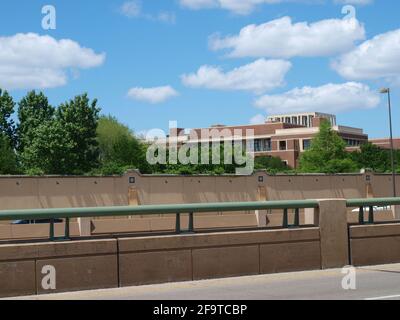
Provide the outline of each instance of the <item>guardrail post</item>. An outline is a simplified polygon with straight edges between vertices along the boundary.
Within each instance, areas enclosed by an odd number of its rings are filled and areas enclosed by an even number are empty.
[[[369,208],[369,218],[368,223],[370,224],[374,224],[374,208],[375,207],[371,206]]]
[[[188,228],[188,232],[192,233],[194,232],[194,228],[193,213],[189,213],[189,219]]]
[[[299,227],[300,225],[300,209],[298,208],[295,209],[294,223],[294,227]]]
[[[365,222],[364,217],[364,207],[361,206],[359,209],[359,223],[360,225],[364,225]]]
[[[52,219],[54,218],[50,219],[49,231],[49,235],[50,241],[54,241],[55,237],[54,226],[54,219]]]
[[[181,233],[181,229],[180,218],[180,213],[177,213],[176,216],[176,233],[179,234]]]
[[[288,220],[288,209],[284,209],[283,214],[283,225],[282,223],[283,228],[288,228],[289,225]]]
[[[65,220],[65,239],[70,239],[70,220],[71,219],[67,218]]]
[[[318,213],[319,226],[320,230],[321,258],[321,264],[323,269],[332,268],[339,268],[349,264],[348,229],[346,199],[331,199],[329,200],[318,200],[319,204]]]

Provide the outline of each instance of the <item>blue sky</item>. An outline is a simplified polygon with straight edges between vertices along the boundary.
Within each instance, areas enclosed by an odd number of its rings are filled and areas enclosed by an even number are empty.
[[[103,113],[113,115],[137,132],[158,128],[167,129],[169,120],[178,120],[178,126],[189,128],[208,126],[215,123],[230,124],[245,124],[258,121],[269,114],[297,111],[315,111],[336,113],[340,124],[364,128],[371,137],[388,137],[388,121],[386,100],[376,93],[381,86],[391,86],[395,135],[400,136],[400,49],[399,1],[390,0],[281,0],[274,4],[267,0],[155,0],[130,1],[104,0],[69,1],[3,0],[0,15],[0,87],[7,89],[17,100],[31,89],[39,89],[45,92],[54,106],[78,94],[86,92],[93,98],[98,98]],[[56,10],[56,30],[42,29],[43,5],[52,5]],[[347,2],[355,6],[356,19],[345,17],[341,10]]]

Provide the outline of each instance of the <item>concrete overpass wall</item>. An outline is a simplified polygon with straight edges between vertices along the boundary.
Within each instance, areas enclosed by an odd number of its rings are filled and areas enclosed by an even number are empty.
[[[280,200],[293,200],[323,198],[358,198],[391,196],[391,175],[362,174],[348,175],[305,175],[291,176],[285,175],[269,176],[264,172],[257,172],[250,176],[172,176],[142,175],[135,171],[130,171],[122,176],[108,177],[16,177],[0,176],[0,210],[34,208],[77,207],[160,204],[235,201]],[[102,234],[144,231],[162,231],[173,230],[175,224],[173,216],[158,215],[149,217],[110,218],[92,219],[91,234]],[[260,224],[253,210],[248,212],[238,212],[203,214],[196,215],[195,224],[196,229],[219,227],[255,227]],[[0,239],[14,239],[48,237],[48,226],[12,226],[7,222],[0,222]],[[263,218],[268,226],[280,226],[282,221],[282,212],[276,211],[266,217],[266,212],[261,212]],[[391,213],[382,214],[377,220],[391,220]],[[356,221],[358,215],[349,213],[349,221]],[[73,220],[72,234],[76,235],[77,228]],[[304,215],[302,211],[300,220],[304,222]],[[400,191],[400,176],[398,180]]]
[[[351,255],[352,263],[356,266],[396,263],[400,262],[400,224],[387,224],[384,225],[354,226],[350,227]]]
[[[351,263],[355,265],[367,265],[400,262],[400,225],[396,224],[353,226],[348,227],[346,203],[344,199],[319,200],[319,209],[306,212],[305,218],[317,227],[292,229],[246,231],[124,238],[43,243],[10,244],[0,245],[0,297],[114,287],[238,276],[282,272],[343,267]],[[42,285],[45,275],[42,268],[46,266],[53,266],[56,271],[56,289],[45,290]]]
[[[184,203],[243,201],[255,201],[260,199],[260,190],[266,200],[293,200],[323,198],[362,198],[368,195],[376,197],[392,196],[391,175],[362,174],[348,175],[298,175],[294,176],[284,175],[270,176],[263,172],[257,172],[250,176],[170,176],[142,175],[135,171],[130,171],[122,176],[106,177],[63,177],[59,176],[35,177],[17,176],[13,177],[5,176],[0,176],[0,210],[34,208],[79,207]],[[400,176],[397,181],[400,191]]]
[[[318,228],[306,229],[270,231],[235,232],[212,234],[201,234],[177,236],[165,236],[138,238],[128,238],[51,243],[0,245],[0,297],[39,294],[53,292],[61,292],[167,282],[171,282],[290,271],[321,269],[320,237]],[[43,266],[54,266],[56,273],[56,289],[43,290],[42,282],[46,274],[42,274]]]
[[[264,172],[257,172],[250,176],[170,176],[142,175],[135,171],[131,171],[122,176],[108,177],[65,177],[59,176],[35,177],[17,176],[13,177],[5,176],[0,176],[0,210],[34,208],[77,207],[158,204],[234,201],[254,201],[259,199],[260,188],[265,188],[265,199],[270,200],[290,200],[314,198],[358,198],[366,196],[367,174],[330,176],[324,175],[269,176]],[[375,196],[391,196],[391,188],[390,175],[378,175],[368,174]]]

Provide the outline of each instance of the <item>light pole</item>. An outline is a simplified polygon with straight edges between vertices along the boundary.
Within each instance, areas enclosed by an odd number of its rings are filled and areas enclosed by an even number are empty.
[[[380,91],[381,94],[387,94],[388,100],[389,115],[390,131],[391,154],[392,177],[393,187],[393,196],[396,197],[396,175],[395,170],[394,151],[393,137],[392,120],[391,105],[390,92],[390,88],[382,88]]]

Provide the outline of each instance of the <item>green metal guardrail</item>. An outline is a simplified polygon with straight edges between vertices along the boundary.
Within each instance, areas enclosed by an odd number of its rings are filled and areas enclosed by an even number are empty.
[[[375,222],[374,213],[375,215],[374,207],[380,207],[389,206],[400,205],[400,198],[372,198],[370,199],[353,199],[347,200],[347,207],[352,208],[359,207],[359,225],[363,225],[367,223],[370,224],[374,224]],[[365,221],[364,216],[365,208],[368,207],[368,222]]]
[[[55,241],[54,232],[54,219],[65,219],[65,236],[61,239],[69,239],[70,235],[70,218],[117,216],[149,215],[160,214],[176,214],[176,232],[181,234],[180,214],[189,214],[188,228],[188,232],[194,232],[194,213],[223,212],[261,210],[283,210],[283,217],[282,228],[300,227],[300,209],[311,208],[318,208],[319,205],[317,200],[297,200],[295,201],[275,201],[253,202],[232,202],[165,205],[122,206],[108,207],[61,208],[47,209],[11,210],[6,210],[0,211],[0,220],[31,220],[50,219],[50,239]],[[369,206],[369,219],[368,223],[374,223],[374,206],[383,206],[400,205],[400,198],[379,198],[377,199],[355,199],[347,200],[347,207],[359,207],[359,220],[360,224],[364,224],[364,208]],[[290,208],[294,210],[294,223],[290,226],[288,216]]]
[[[29,220],[50,219],[50,239],[54,241],[54,219],[66,219],[65,228],[65,238],[69,239],[70,234],[69,229],[69,218],[75,218],[113,216],[153,215],[156,214],[176,214],[176,232],[181,234],[180,214],[189,213],[188,232],[194,232],[194,213],[225,212],[259,210],[264,210],[283,209],[283,222],[282,224],[284,228],[294,227],[298,227],[300,223],[299,213],[302,208],[318,208],[318,201],[314,200],[300,200],[298,201],[276,201],[254,202],[235,202],[213,203],[186,204],[168,205],[147,205],[132,207],[133,206],[80,208],[33,209],[27,210],[20,210],[0,211],[0,220]],[[294,209],[294,224],[289,226],[288,215],[289,209]]]

